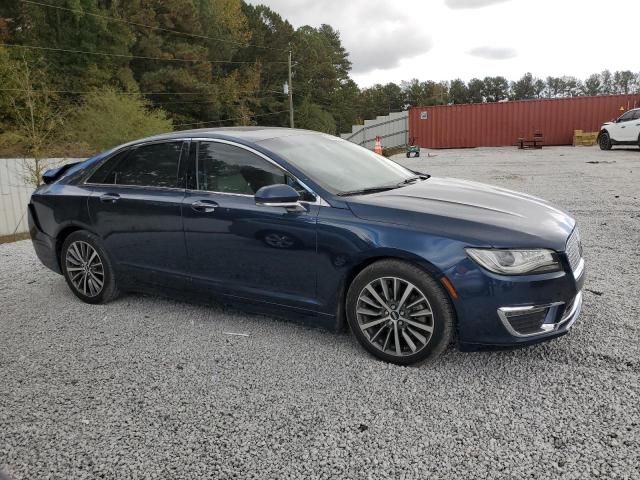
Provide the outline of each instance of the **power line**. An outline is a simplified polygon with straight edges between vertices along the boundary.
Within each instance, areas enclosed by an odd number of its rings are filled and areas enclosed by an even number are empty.
[[[219,101],[215,100],[203,100],[201,101],[169,101],[163,102],[165,101],[155,102],[157,101],[151,102],[155,105],[175,105],[173,104],[182,105],[199,104],[216,103]],[[252,101],[259,101],[271,99],[277,99],[277,96],[266,96],[262,97],[243,97],[243,100]]]
[[[0,88],[0,91],[15,91],[26,92],[28,91],[40,93],[62,93],[82,95],[87,95],[99,93],[101,92],[99,90],[87,91],[65,90],[54,90],[32,89],[6,88]],[[206,95],[206,93],[200,92],[120,92],[114,91],[113,93],[120,95]],[[239,91],[236,93],[257,93],[261,91]]]
[[[0,43],[0,46],[22,48],[50,51],[56,51],[68,53],[93,55],[113,57],[135,59],[170,61],[192,63],[226,64],[253,64],[258,63],[281,64],[286,64],[286,61],[271,61],[267,62],[249,61],[237,61],[215,60],[202,60],[194,59],[172,58],[167,58],[121,54],[102,52],[95,52],[80,50],[64,49],[49,47]]]
[[[30,89],[4,88],[0,88],[0,91],[17,91],[26,92],[28,91],[42,93],[62,93],[82,95],[87,95],[99,93],[101,92],[97,91],[84,91],[62,90],[46,90]],[[202,92],[113,92],[120,95],[202,95]]]
[[[280,111],[262,114],[248,115],[241,117],[230,118],[221,120],[202,121],[196,122],[177,124],[174,125],[174,127],[190,126],[194,125],[203,124],[216,123],[220,123],[229,121],[240,120],[244,119],[248,117],[250,118],[261,117],[279,114],[288,113],[288,109]]]
[[[250,47],[286,52],[289,50],[253,44],[247,44],[226,39],[191,33],[174,30],[162,27],[153,26],[118,18],[70,8],[29,0],[19,0],[24,3],[57,9],[66,11],[95,17],[127,24],[159,31],[162,31],[190,37],[217,41],[231,44],[243,47]]]

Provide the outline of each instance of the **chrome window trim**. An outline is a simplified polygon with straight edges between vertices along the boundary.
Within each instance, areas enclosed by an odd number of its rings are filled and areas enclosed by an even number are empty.
[[[175,191],[184,193],[186,188],[170,187],[156,186],[138,185],[116,184],[90,183],[83,183],[82,185],[93,187],[93,186],[97,187],[124,188],[143,189],[158,190]]]
[[[154,144],[169,143],[175,143],[179,142],[183,144],[189,141],[189,139],[182,138],[180,139],[173,139],[151,140],[124,146],[113,152],[95,165],[91,169],[78,184],[81,186],[85,185],[90,186],[109,186],[114,187],[118,186],[125,187],[131,187],[163,189],[185,191],[185,188],[138,185],[116,184],[105,184],[88,182],[88,179],[104,164],[127,149],[129,155],[133,149],[140,147]],[[178,166],[178,172],[180,169],[180,163],[182,160],[182,150],[183,146],[181,146],[180,155]]]
[[[291,173],[282,166],[266,155],[250,147],[230,140],[201,137],[191,137],[189,141],[220,143],[238,147],[258,156],[281,170],[286,174],[290,176],[304,188],[309,193],[315,197],[315,202],[304,201],[304,203],[323,206],[331,206],[324,199],[296,176]],[[187,189],[188,192],[200,192],[211,193],[221,195],[233,195],[253,198],[253,195],[243,194],[239,194],[228,192],[220,192],[205,190],[199,190]]]

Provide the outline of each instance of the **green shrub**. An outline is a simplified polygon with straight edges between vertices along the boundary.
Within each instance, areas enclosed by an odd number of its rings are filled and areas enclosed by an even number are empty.
[[[87,95],[83,104],[75,111],[66,127],[66,136],[69,141],[89,144],[92,149],[103,150],[142,137],[172,131],[172,123],[162,109],[151,109],[148,103],[143,99],[136,95],[123,94],[111,89],[105,89]]]

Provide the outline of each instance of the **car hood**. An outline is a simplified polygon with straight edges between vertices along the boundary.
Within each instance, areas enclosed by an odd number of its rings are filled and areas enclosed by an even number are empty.
[[[460,239],[471,245],[502,247],[540,247],[564,250],[567,238],[575,226],[575,219],[546,201],[530,195],[476,182],[447,178],[431,177],[427,180],[381,193],[349,197],[348,205],[357,217],[368,220],[414,227],[431,234]]]

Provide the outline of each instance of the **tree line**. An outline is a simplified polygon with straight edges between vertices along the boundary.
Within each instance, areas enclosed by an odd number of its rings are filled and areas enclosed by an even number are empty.
[[[383,85],[377,85],[361,90],[359,97],[361,114],[365,118],[382,115],[394,110],[400,110],[419,105],[437,105],[494,102],[550,98],[640,93],[640,74],[629,71],[616,71],[612,74],[608,69],[600,73],[595,73],[583,80],[570,76],[538,78],[527,72],[519,79],[511,82],[502,76],[474,78],[466,82],[460,79],[441,82],[413,80]]]
[[[500,76],[440,82],[413,80],[360,89],[350,76],[351,63],[337,31],[329,25],[295,27],[266,5],[251,5],[239,0],[10,0],[0,4],[0,150],[26,152],[34,156],[60,145],[80,145],[87,150],[102,149],[143,135],[176,129],[240,125],[289,126],[288,100],[283,88],[288,76],[288,56],[291,51],[296,126],[335,134],[352,130],[350,125],[361,123],[366,119],[418,105],[490,102],[521,99],[637,92],[640,87],[640,76],[631,72],[601,72],[582,81],[573,77],[539,79],[528,73],[514,82]]]

